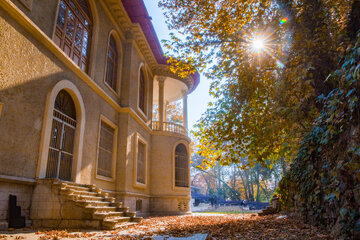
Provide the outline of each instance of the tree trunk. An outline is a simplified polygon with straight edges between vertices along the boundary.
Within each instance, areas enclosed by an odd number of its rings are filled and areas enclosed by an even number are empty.
[[[349,39],[350,37],[350,41],[354,41],[356,39],[358,30],[360,29],[360,0],[354,0],[353,4],[352,5],[352,9],[349,16],[349,23],[347,28]]]

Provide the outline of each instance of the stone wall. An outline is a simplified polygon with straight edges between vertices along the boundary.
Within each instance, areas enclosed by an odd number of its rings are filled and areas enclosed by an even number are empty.
[[[166,197],[152,197],[150,201],[151,207],[151,215],[161,216],[164,215],[180,215],[191,214],[190,203],[191,198],[181,197],[168,196]]]
[[[9,194],[17,196],[17,206],[21,206],[21,215],[26,217],[26,224],[28,225],[30,224],[29,219],[30,215],[31,199],[33,190],[33,186],[21,184],[4,182],[0,181],[0,230],[7,230],[8,211],[9,205]]]

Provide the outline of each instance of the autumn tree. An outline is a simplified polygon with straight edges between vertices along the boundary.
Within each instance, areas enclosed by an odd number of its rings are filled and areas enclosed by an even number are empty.
[[[203,158],[195,153],[192,158],[191,169],[192,185],[200,187],[204,190],[201,194],[214,196],[220,199],[237,201],[243,199],[250,201],[269,201],[283,173],[282,172],[281,164],[275,164],[272,169],[266,168],[257,163],[255,167],[248,170],[244,170],[238,167],[238,165],[233,163],[229,166],[222,166],[218,163],[212,168],[206,169],[203,163]]]
[[[288,1],[282,0],[273,1],[265,0],[209,0],[203,1],[181,0],[161,0],[160,5],[165,11],[170,28],[183,34],[183,39],[172,35],[172,40],[167,43],[167,48],[177,56],[169,60],[173,65],[173,70],[182,75],[184,71],[190,73],[196,68],[204,72],[212,82],[210,92],[216,100],[210,104],[207,111],[200,120],[194,134],[200,141],[199,153],[206,158],[205,164],[213,165],[219,160],[222,164],[237,163],[243,167],[252,166],[259,162],[264,166],[270,166],[283,157],[289,160],[296,151],[305,133],[309,132],[322,106],[316,97],[323,94],[327,95],[332,88],[334,82],[324,81],[337,64],[341,55],[346,48],[348,15],[353,1],[311,0]],[[266,47],[262,50],[253,48],[253,43],[259,40],[263,40]],[[249,160],[245,164],[239,160],[245,157]],[[189,64],[195,67],[190,68]]]
[[[166,105],[166,121],[174,123],[181,124],[183,123],[183,107],[180,101],[175,101],[177,102],[172,102]],[[158,106],[156,103],[153,107],[153,119],[156,121],[158,121],[159,117],[158,110]]]

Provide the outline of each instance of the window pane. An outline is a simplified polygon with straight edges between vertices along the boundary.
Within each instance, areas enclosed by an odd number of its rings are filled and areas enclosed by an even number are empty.
[[[91,18],[89,14],[87,0],[83,0],[80,5],[79,0],[60,0],[57,22],[56,34],[54,36],[54,40],[57,44],[81,69],[85,71],[87,68],[89,49],[88,49],[91,36]]]
[[[101,122],[100,136],[99,147],[99,152],[98,161],[97,174],[103,176],[111,178],[112,177],[113,163],[114,134],[115,130],[105,123]]]
[[[64,27],[65,21],[66,7],[65,3],[62,1],[60,1],[59,11],[58,15],[57,24],[62,30]]]
[[[145,184],[145,146],[142,142],[138,141],[138,146],[137,163],[137,182],[139,182]]]
[[[108,86],[112,86],[112,81],[113,81],[112,77],[112,73],[113,69],[112,60],[111,62],[108,58],[107,69],[107,75],[106,82],[110,85]]]
[[[188,157],[186,148],[184,144],[180,144],[176,147],[175,152],[175,186],[180,187],[188,187],[189,185],[188,177],[189,179],[188,172],[189,174],[188,163]]]
[[[83,46],[82,53],[85,57],[87,55],[88,35],[88,33],[85,29],[83,40]]]
[[[118,65],[117,58],[118,54],[114,38],[111,34],[108,49],[107,65],[106,80],[105,80],[111,88],[115,90],[116,92],[117,78],[117,63]]]
[[[66,35],[71,39],[73,38],[75,27],[75,17],[71,11],[69,9],[68,11],[68,15],[66,31]]]
[[[82,40],[83,34],[83,28],[81,24],[79,22],[77,28],[76,32],[75,41],[75,45],[80,51],[81,47]]]
[[[139,87],[139,107],[145,114],[145,82],[143,70],[141,68],[140,72]]]

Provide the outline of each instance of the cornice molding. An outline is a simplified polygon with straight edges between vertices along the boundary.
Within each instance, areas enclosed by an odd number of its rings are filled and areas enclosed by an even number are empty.
[[[103,0],[106,6],[112,15],[115,19],[120,28],[122,28],[126,34],[127,40],[134,40],[136,44],[140,50],[149,66],[152,72],[156,68],[157,64],[158,64],[150,46],[145,36],[141,27],[138,23],[133,23],[129,17],[121,1],[117,0]]]
[[[108,8],[112,14],[115,19],[116,19],[119,26],[125,30],[130,28],[132,24],[132,22],[127,13],[120,0],[102,0]]]
[[[169,66],[163,64],[159,64],[156,59],[145,35],[139,23],[133,23],[128,15],[126,10],[123,5],[121,1],[117,0],[103,0],[106,6],[112,15],[115,19],[117,24],[125,31],[126,41],[133,41],[133,45],[134,43],[140,51],[143,56],[153,75],[164,76],[168,76],[183,82],[186,84],[189,90],[193,89],[194,83],[194,79],[190,76],[183,79],[178,76],[171,71]]]
[[[157,76],[167,76],[178,80],[184,83],[185,83],[188,88],[188,89],[192,89],[194,82],[193,78],[190,76],[183,78],[179,77],[176,73],[174,73],[170,70],[170,66],[162,64],[158,64],[154,70],[153,71],[154,75]]]

